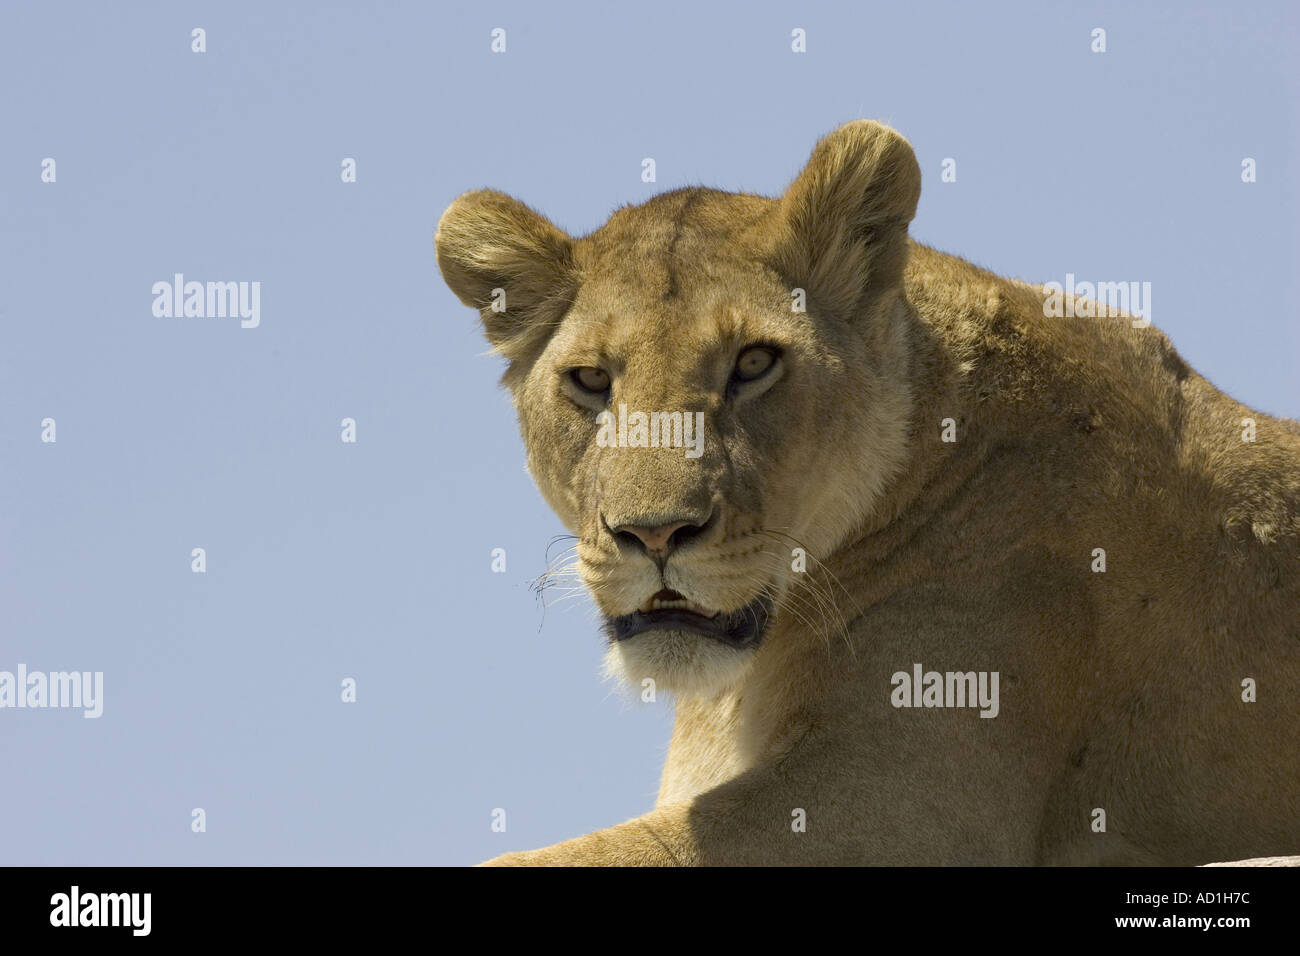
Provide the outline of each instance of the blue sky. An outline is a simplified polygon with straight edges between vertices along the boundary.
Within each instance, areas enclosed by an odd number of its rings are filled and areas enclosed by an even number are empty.
[[[0,862],[19,864],[468,863],[616,823],[651,807],[671,726],[671,702],[629,700],[598,678],[601,648],[589,602],[571,601],[543,613],[530,587],[560,526],[526,477],[514,415],[472,316],[440,281],[430,240],[439,214],[460,191],[489,185],[515,194],[576,234],[595,229],[616,206],[690,183],[775,195],[800,169],[818,135],[860,115],[890,122],[914,143],[926,180],[912,235],[1002,273],[1040,282],[1078,278],[1152,282],[1154,318],[1192,366],[1235,397],[1266,412],[1299,415],[1297,17],[1293,3],[997,3],[998,13],[964,3],[668,3],[641,5],[226,3],[7,3],[0,15],[0,211],[0,669],[103,671],[104,715],[91,721],[70,710],[0,709],[0,820],[7,831]],[[151,286],[178,273],[197,280],[260,282],[261,321],[155,317]],[[808,53],[790,52],[793,28],[807,30]],[[340,681],[357,680],[357,703],[340,702]],[[645,156],[656,158],[658,183],[640,181]],[[957,182],[939,182],[944,158],[957,159]],[[506,548],[507,572],[491,573],[491,550]],[[1242,158],[1256,159],[1258,182],[1241,182]],[[504,55],[489,50],[494,27],[508,31]],[[357,442],[340,441],[341,419],[357,421]],[[44,418],[57,420],[57,443],[40,441]],[[1106,29],[1107,52],[1090,51],[1093,28]],[[340,181],[343,158],[356,159],[357,182]],[[206,549],[207,572],[191,573],[194,547]],[[207,832],[191,832],[192,809],[205,809]],[[506,833],[490,830],[494,808],[507,810]],[[206,30],[206,53],[191,52],[193,28]],[[56,160],[56,182],[41,182],[43,159]]]

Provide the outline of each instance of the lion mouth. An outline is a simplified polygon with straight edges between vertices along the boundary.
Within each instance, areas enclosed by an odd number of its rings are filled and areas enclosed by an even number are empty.
[[[716,617],[719,612],[715,610],[710,610],[692,602],[679,593],[670,589],[663,589],[653,595],[639,608],[637,613],[646,614],[652,614],[663,611],[681,610],[710,619]]]
[[[764,595],[736,611],[722,612],[695,604],[677,592],[665,589],[651,596],[638,610],[629,614],[605,618],[605,631],[612,641],[623,641],[652,630],[686,631],[700,634],[736,647],[756,646],[760,642],[770,616],[770,600]]]

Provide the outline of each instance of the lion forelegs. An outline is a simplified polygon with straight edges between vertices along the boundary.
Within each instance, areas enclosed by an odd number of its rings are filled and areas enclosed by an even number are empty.
[[[657,866],[694,865],[701,862],[695,837],[691,830],[689,806],[684,803],[663,807],[618,825],[536,850],[507,853],[486,862],[481,866]]]

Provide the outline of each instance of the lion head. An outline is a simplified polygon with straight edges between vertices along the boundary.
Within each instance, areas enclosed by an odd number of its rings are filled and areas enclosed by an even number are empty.
[[[801,563],[811,571],[863,524],[904,461],[912,406],[906,297],[901,289],[909,226],[919,197],[920,173],[912,148],[898,133],[877,123],[858,120],[820,140],[806,167],[779,199],[700,188],[680,189],[615,212],[601,229],[575,239],[517,200],[491,189],[464,193],[442,215],[434,242],[442,275],[462,302],[479,310],[487,339],[508,364],[504,378],[517,410],[531,476],[577,542],[577,570],[600,610],[609,642],[608,669],[637,685],[647,678],[680,695],[711,695],[736,684],[766,640],[778,640],[782,625],[813,622],[820,598],[806,586]]]

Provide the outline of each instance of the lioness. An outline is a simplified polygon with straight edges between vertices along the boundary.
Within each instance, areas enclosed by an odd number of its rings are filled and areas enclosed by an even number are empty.
[[[1300,426],[1239,405],[1187,366],[1160,331],[1130,317],[1048,317],[1045,288],[1003,278],[908,239],[922,179],[911,145],[885,125],[857,120],[827,135],[780,199],[689,187],[619,210],[595,233],[574,239],[520,202],[490,189],[464,193],[442,215],[434,242],[444,281],[480,315],[518,412],[531,476],[577,542],[578,568],[605,620],[609,669],[639,689],[645,679],[676,694],[676,723],[655,809],[640,818],[543,849],[497,857],[496,864],[1187,864],[1300,852]],[[694,449],[677,434],[699,423]]]

